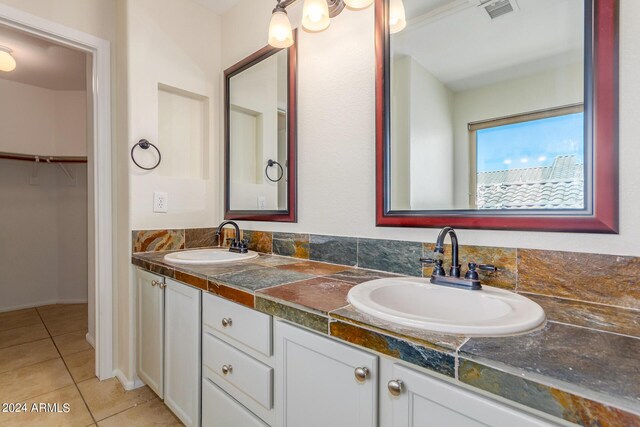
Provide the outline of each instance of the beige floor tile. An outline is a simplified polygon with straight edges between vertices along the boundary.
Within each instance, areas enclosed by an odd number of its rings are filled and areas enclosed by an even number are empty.
[[[55,336],[86,330],[88,326],[88,317],[87,313],[78,313],[80,314],[67,315],[53,316],[49,318],[42,318],[51,336]]]
[[[74,383],[61,358],[59,358],[44,362],[0,374],[0,402],[19,402],[37,396],[42,395]]]
[[[0,330],[0,349],[43,339],[50,337],[43,323],[41,322],[30,325],[6,330]]]
[[[85,329],[79,331],[61,335],[56,335],[53,339],[59,351],[62,356],[92,349],[91,345],[87,342],[86,337],[87,330]]]
[[[47,338],[41,340],[0,349],[0,374],[9,371],[32,365],[48,360],[59,358],[59,354],[55,347],[51,338]]]
[[[145,403],[117,414],[98,423],[99,427],[144,426],[183,426],[179,419],[157,398]]]
[[[91,412],[96,420],[101,420],[135,406],[148,401],[154,398],[155,394],[146,386],[129,391],[125,391],[122,386],[116,378],[100,381],[96,378],[78,383],[78,387],[88,405]]]
[[[26,309],[8,312],[0,313],[0,330],[7,330],[31,325],[41,323],[41,321],[35,308],[29,308],[31,309]]]
[[[77,426],[82,427],[92,424],[93,420],[82,398],[75,385],[71,385],[52,392],[29,399],[25,401],[29,412],[23,413],[0,414],[0,426],[13,426],[17,427],[26,426],[61,427],[65,426],[73,427]],[[53,412],[43,411],[30,411],[35,403],[37,408],[40,403],[57,404],[57,408]],[[68,412],[64,412],[64,404],[68,404]]]
[[[95,352],[92,348],[88,350],[64,356],[64,360],[73,378],[76,383],[96,377],[95,376]]]
[[[79,304],[56,304],[37,307],[38,311],[43,318],[46,318],[64,315],[74,315],[88,312],[88,303],[81,303]]]

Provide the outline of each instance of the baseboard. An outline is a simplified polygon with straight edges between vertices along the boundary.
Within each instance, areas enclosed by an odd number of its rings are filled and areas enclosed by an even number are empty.
[[[87,342],[95,349],[95,338],[88,333],[87,333],[85,337]]]
[[[146,385],[137,377],[133,380],[128,379],[121,370],[117,369],[114,372],[116,377],[119,381],[125,390],[131,390],[139,388]]]
[[[0,313],[38,307],[55,304],[73,304],[86,303],[89,301],[86,299],[58,299],[54,300],[50,300],[42,301],[36,303],[32,303],[20,305],[8,307],[0,307]]]

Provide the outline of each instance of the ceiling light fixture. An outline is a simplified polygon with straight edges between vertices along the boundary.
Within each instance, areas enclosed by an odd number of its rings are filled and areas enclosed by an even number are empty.
[[[322,31],[329,27],[330,23],[330,19],[340,14],[346,5],[352,9],[362,9],[371,5],[374,0],[304,0],[303,8],[302,25],[305,30],[312,32],[317,32]],[[297,0],[277,0],[277,5],[273,10],[269,28],[269,44],[274,47],[279,48],[290,47],[293,43],[293,38],[291,34],[291,25],[285,9]]]
[[[4,46],[0,46],[0,71],[7,72],[12,72],[16,67],[16,62],[11,54],[12,50]]]

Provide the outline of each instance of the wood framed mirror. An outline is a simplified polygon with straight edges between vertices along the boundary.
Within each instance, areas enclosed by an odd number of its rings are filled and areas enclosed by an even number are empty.
[[[258,51],[224,71],[225,151],[225,219],[261,221],[297,222],[297,165],[296,156],[297,52],[295,43],[289,49],[279,49],[268,46]]]
[[[618,0],[375,0],[376,83],[376,217],[378,226],[435,227],[606,233],[618,233]]]

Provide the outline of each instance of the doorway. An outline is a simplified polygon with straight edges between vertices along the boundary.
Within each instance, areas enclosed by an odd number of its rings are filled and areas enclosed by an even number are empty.
[[[112,296],[113,258],[112,254],[111,127],[110,45],[108,41],[58,24],[7,6],[0,5],[0,27],[4,30],[36,39],[49,47],[48,52],[55,51],[84,58],[85,108],[86,125],[84,130],[85,156],[61,150],[54,144],[49,147],[51,151],[44,153],[43,158],[28,146],[33,142],[10,146],[8,151],[0,150],[7,156],[15,153],[14,159],[7,158],[2,161],[30,164],[29,179],[36,183],[43,173],[49,173],[43,178],[49,186],[54,170],[56,175],[56,181],[78,183],[78,177],[86,176],[86,240],[82,242],[72,241],[68,245],[76,250],[59,263],[57,272],[70,273],[76,261],[81,255],[86,259],[85,271],[87,308],[69,303],[64,307],[48,304],[46,308],[30,309],[24,316],[31,316],[35,312],[48,329],[45,318],[77,316],[81,318],[84,310],[87,318],[87,333],[86,340],[95,346],[95,363],[93,372],[100,379],[114,377],[113,358]],[[52,126],[62,134],[72,128],[62,117],[58,123],[54,119]],[[63,107],[57,113],[63,116],[71,110],[71,103],[62,100]],[[36,129],[45,125],[40,122],[26,120],[24,127]],[[79,303],[71,297],[64,301],[60,297],[47,302]],[[63,209],[70,204],[63,204],[62,213],[57,217],[64,221],[71,219]],[[20,283],[4,283],[3,286],[20,287]],[[39,300],[33,304],[40,306],[48,301]],[[27,117],[30,112],[26,111],[16,117]],[[28,258],[29,253],[20,253],[23,259]],[[31,270],[40,269],[39,265],[31,265]],[[23,65],[26,69],[27,58],[22,57]],[[21,58],[17,50],[11,54]],[[22,65],[16,61],[16,69]],[[22,192],[16,192],[18,199]],[[19,302],[14,308],[20,309]]]

